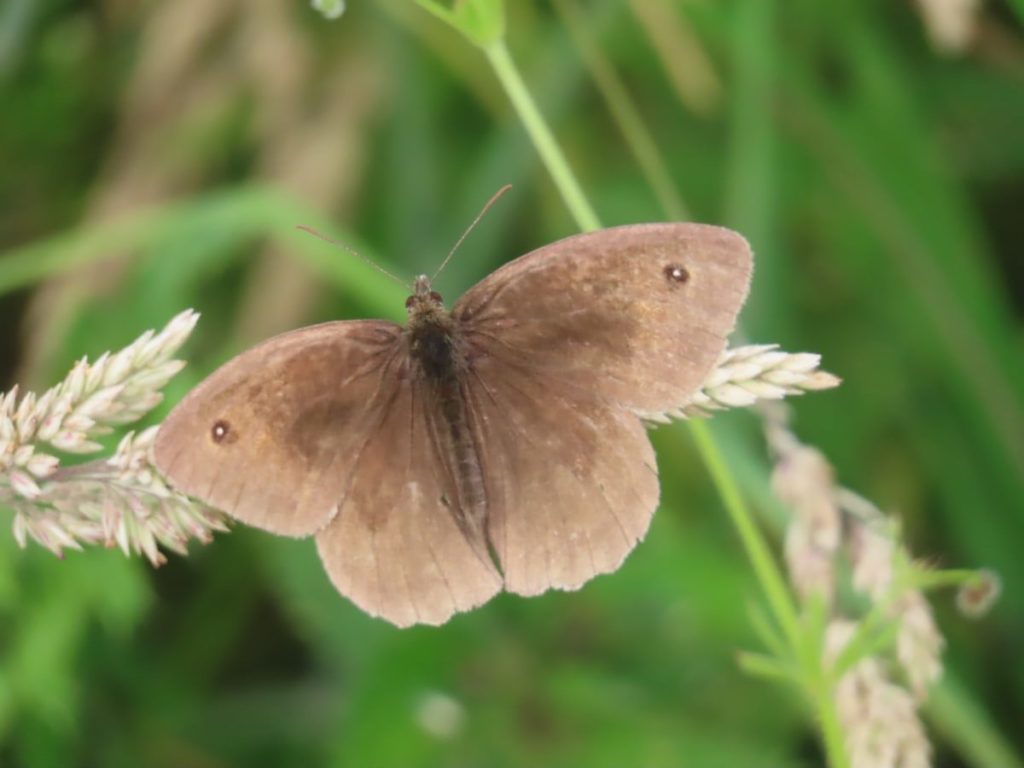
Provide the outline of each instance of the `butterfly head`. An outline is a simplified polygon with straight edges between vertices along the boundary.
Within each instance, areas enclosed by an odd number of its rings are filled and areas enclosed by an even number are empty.
[[[413,294],[406,299],[406,307],[410,318],[442,313],[445,311],[441,295],[432,289],[430,279],[425,275],[419,275],[415,281]]]

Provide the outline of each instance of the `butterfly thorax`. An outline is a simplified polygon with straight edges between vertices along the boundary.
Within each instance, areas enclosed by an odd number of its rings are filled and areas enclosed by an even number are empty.
[[[455,322],[443,303],[441,295],[431,289],[429,278],[420,275],[415,281],[415,292],[407,299],[406,304],[409,318],[406,330],[411,358],[417,363],[418,371],[435,387],[445,388],[457,383],[457,372],[461,365],[461,358],[455,342]]]

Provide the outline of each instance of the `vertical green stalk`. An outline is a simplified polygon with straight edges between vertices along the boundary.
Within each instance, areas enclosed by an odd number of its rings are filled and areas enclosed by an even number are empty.
[[[503,40],[499,39],[483,48],[485,54],[508,97],[578,226],[582,231],[593,231],[601,227],[599,220],[568,164],[550,129],[543,118],[510,56]]]
[[[622,135],[626,145],[632,153],[645,179],[658,201],[665,215],[676,221],[684,221],[690,218],[687,207],[676,187],[658,148],[625,84],[588,30],[586,16],[576,0],[554,0],[554,5],[570,33],[591,75]]]
[[[835,706],[834,683],[828,680],[821,680],[814,693],[814,701],[826,754],[827,761],[830,768],[847,768],[851,765],[845,745],[844,733],[838,718],[838,713]]]
[[[767,544],[742,497],[738,484],[729,469],[706,423],[698,420],[690,420],[688,425],[695,442],[733,524],[736,529],[762,589],[791,649],[796,647],[800,641],[801,631],[797,610],[785,580]]]

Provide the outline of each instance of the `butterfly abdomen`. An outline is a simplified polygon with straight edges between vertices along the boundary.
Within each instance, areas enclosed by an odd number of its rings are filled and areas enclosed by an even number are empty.
[[[453,477],[458,498],[447,501],[459,525],[471,539],[483,545],[483,521],[487,509],[481,465],[469,427],[461,381],[466,363],[456,338],[456,331],[449,315],[445,314],[428,317],[419,316],[409,324],[409,350],[419,377],[429,395],[428,409],[436,427],[435,438]]]

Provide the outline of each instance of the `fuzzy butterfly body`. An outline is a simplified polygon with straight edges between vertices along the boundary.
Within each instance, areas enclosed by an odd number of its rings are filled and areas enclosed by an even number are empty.
[[[530,596],[552,588],[576,589],[595,575],[615,570],[646,531],[658,500],[657,468],[643,420],[677,411],[695,393],[720,356],[748,290],[752,254],[743,238],[729,230],[698,224],[643,224],[574,236],[536,250],[500,268],[469,291],[448,312],[425,278],[418,278],[405,327],[385,321],[342,321],[305,328],[269,339],[228,362],[193,390],[171,413],[156,438],[156,464],[177,488],[246,523],[286,536],[315,536],[320,557],[335,587],[362,608],[399,626],[442,623],[455,613],[480,605],[502,589]]]

